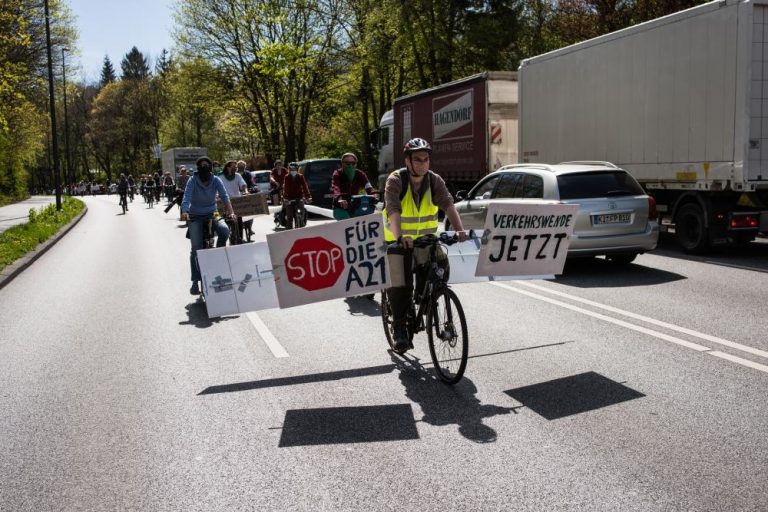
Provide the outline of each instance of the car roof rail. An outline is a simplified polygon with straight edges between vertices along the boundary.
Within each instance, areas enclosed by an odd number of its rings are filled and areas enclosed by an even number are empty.
[[[591,161],[585,160],[583,161],[570,161],[562,162],[557,165],[581,165],[600,166],[604,166],[616,169],[620,169],[617,165],[611,162],[605,161]]]
[[[556,171],[552,166],[548,164],[538,163],[520,163],[516,164],[511,164],[505,165],[495,170],[508,170],[518,168],[532,168],[551,171]]]

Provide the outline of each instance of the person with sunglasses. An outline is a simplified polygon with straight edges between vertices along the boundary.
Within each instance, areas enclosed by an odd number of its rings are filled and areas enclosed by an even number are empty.
[[[350,197],[363,194],[373,195],[374,190],[366,174],[361,170],[356,168],[358,159],[354,153],[349,152],[342,155],[341,162],[341,168],[335,170],[332,175],[333,213],[335,219],[340,220],[346,219],[351,217],[350,206]]]
[[[213,174],[213,162],[207,157],[201,157],[196,161],[197,171],[187,183],[181,205],[181,220],[187,222],[191,247],[190,257],[191,277],[192,285],[190,289],[191,294],[196,295],[200,294],[199,282],[201,278],[199,267],[197,261],[197,250],[203,248],[204,236],[204,225],[210,219],[215,219],[214,224],[217,237],[217,247],[225,246],[229,235],[229,229],[226,223],[213,217],[217,209],[216,202],[217,193],[225,207],[227,214],[230,218],[234,218],[235,214],[226,189],[220,178]]]
[[[431,145],[423,138],[413,138],[405,144],[403,152],[406,167],[392,172],[386,180],[383,212],[385,241],[390,244],[399,243],[388,252],[403,255],[405,286],[390,287],[387,292],[392,310],[393,321],[394,347],[395,351],[401,354],[411,348],[407,328],[407,314],[414,290],[412,274],[416,273],[416,287],[421,288],[426,278],[426,267],[413,264],[414,240],[427,235],[436,235],[438,228],[438,212],[443,209],[451,224],[456,227],[459,242],[467,241],[467,234],[445,183],[441,177],[430,169]]]

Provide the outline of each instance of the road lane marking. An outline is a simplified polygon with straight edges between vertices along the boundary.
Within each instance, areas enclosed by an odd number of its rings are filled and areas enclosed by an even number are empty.
[[[699,352],[704,352],[712,350],[708,347],[694,343],[672,336],[605,315],[598,313],[589,310],[538,294],[517,288],[501,282],[490,282],[489,284],[501,287],[515,292],[524,295],[565,308],[611,323],[676,344],[686,347]]]
[[[725,346],[744,352],[764,358],[768,358],[768,352],[724,339],[704,333],[658,320],[617,308],[599,303],[586,299],[530,283],[519,281],[520,285],[528,287],[579,302],[648,323],[662,327]]]
[[[275,358],[283,358],[290,356],[260,318],[256,312],[249,312],[245,314],[262,339],[273,354]]]
[[[768,365],[764,365],[750,360],[745,359],[729,354],[717,351],[709,351],[708,354],[740,364],[763,372],[768,373]]]
[[[713,264],[727,267],[732,268],[746,270],[755,271],[764,273],[768,273],[768,270],[760,268],[726,263],[709,260],[705,260],[704,262],[709,264]]]

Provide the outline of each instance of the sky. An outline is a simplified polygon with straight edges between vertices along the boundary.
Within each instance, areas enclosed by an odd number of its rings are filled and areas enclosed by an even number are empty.
[[[134,45],[146,56],[150,57],[152,66],[164,47],[171,52],[173,46],[172,35],[173,22],[172,11],[175,0],[66,0],[74,16],[79,35],[77,46],[78,55],[71,56],[80,62],[81,77],[88,82],[99,81],[104,56],[108,55],[118,76],[121,72],[120,63],[125,55]]]

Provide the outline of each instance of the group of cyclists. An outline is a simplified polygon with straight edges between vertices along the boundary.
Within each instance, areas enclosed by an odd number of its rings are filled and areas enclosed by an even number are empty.
[[[158,171],[153,174],[145,174],[140,176],[138,186],[133,176],[129,174],[127,176],[123,173],[120,174],[116,189],[119,196],[119,203],[123,208],[124,212],[128,210],[128,202],[133,202],[135,194],[138,192],[150,207],[155,203],[159,202],[163,195],[170,202],[173,198],[174,194],[180,187],[185,185],[188,178],[186,174],[186,169],[182,169],[178,184],[169,171],[161,175]]]
[[[443,178],[430,170],[431,145],[425,139],[413,138],[404,145],[405,168],[390,173],[385,185],[383,216],[385,223],[385,238],[394,251],[403,252],[406,278],[404,285],[388,289],[387,294],[392,309],[393,349],[401,354],[411,348],[406,320],[414,289],[414,274],[418,287],[425,277],[423,266],[413,265],[414,241],[424,236],[435,235],[438,229],[438,213],[443,210],[451,224],[456,227],[458,241],[466,241],[467,235]],[[204,156],[197,161],[197,172],[187,184],[181,205],[182,219],[189,222],[191,245],[190,261],[191,281],[190,293],[199,294],[200,274],[195,254],[203,245],[203,221],[213,217],[216,210],[216,196],[220,197],[229,216],[235,216],[230,200],[232,186],[226,186],[230,182],[240,183],[233,175],[235,171],[227,163],[223,180],[213,174],[213,161]],[[349,217],[350,197],[363,193],[372,196],[375,192],[364,172],[357,168],[357,156],[353,153],[345,153],[341,158],[342,167],[333,173],[332,182],[334,217],[340,219]],[[302,199],[310,204],[312,197],[305,179],[294,166],[284,167],[279,159],[272,170],[273,191],[282,188],[282,202],[288,203],[293,199]],[[225,223],[219,221],[216,226],[217,247],[225,246],[230,230]]]

